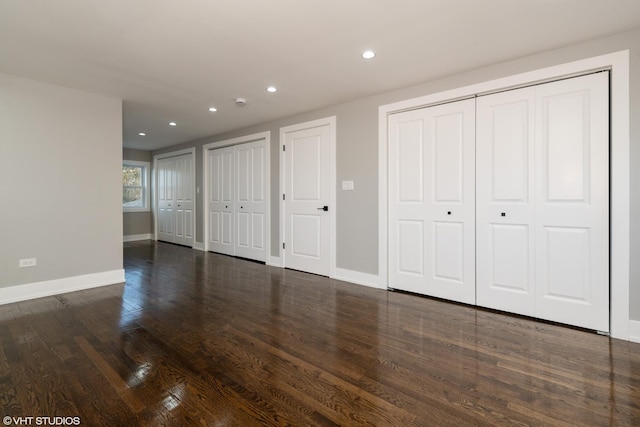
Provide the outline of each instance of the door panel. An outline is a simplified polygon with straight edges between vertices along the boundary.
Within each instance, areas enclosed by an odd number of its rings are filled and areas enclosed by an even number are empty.
[[[321,133],[312,135],[295,137],[291,139],[290,145],[291,161],[291,200],[299,202],[306,201],[315,202],[319,202],[322,196],[321,191],[320,180],[322,171],[321,164],[321,152],[323,141]]]
[[[390,210],[389,215],[390,287],[467,303],[475,303],[475,270],[474,247],[475,243],[474,198],[474,129],[475,125],[474,100],[466,100],[392,115],[389,119],[389,188]]]
[[[488,258],[491,263],[489,270],[493,288],[502,290],[511,293],[519,293],[532,296],[532,285],[530,274],[530,234],[529,225],[495,224],[490,225],[489,254]],[[484,246],[481,250],[487,250]]]
[[[175,160],[175,200],[174,202],[176,214],[176,224],[175,243],[189,246],[193,246],[193,213],[194,206],[193,185],[193,159],[191,154],[187,154],[179,156]]]
[[[314,215],[294,214],[291,218],[291,225],[292,247],[290,251],[292,256],[306,258],[309,260],[320,261],[322,254],[322,248],[320,235],[321,225],[321,219],[319,215]]]
[[[543,294],[549,298],[573,300],[572,302],[588,302],[589,298],[588,292],[584,292],[588,289],[590,276],[589,265],[589,229],[579,228],[545,227],[544,253],[546,251],[546,262],[547,268],[546,275],[541,278],[541,282],[545,287]]]
[[[239,256],[260,261],[266,261],[265,233],[266,229],[266,201],[265,197],[266,191],[265,173],[266,167],[266,142],[262,140],[256,142],[240,144],[235,147],[236,167],[236,177],[237,181],[235,201],[236,213],[236,243],[235,254]]]
[[[494,102],[491,106],[491,117],[487,117],[493,124],[490,130],[494,133],[490,141],[489,156],[494,166],[489,172],[492,188],[491,201],[514,202],[526,203],[529,199],[529,175],[531,158],[533,153],[530,149],[532,146],[530,130],[532,113],[529,96],[531,91],[526,89],[521,91],[507,94],[502,102]],[[477,126],[489,126],[489,122]],[[522,93],[523,99],[517,99]]]
[[[442,115],[433,119],[433,153],[430,164],[435,176],[434,185],[434,202],[463,202],[464,154],[464,113],[457,113]]]
[[[535,315],[534,220],[534,184],[535,88],[529,87],[477,98],[476,182],[477,260],[477,305],[531,316]]]
[[[208,226],[209,233],[207,245],[208,250],[229,255],[235,255],[234,228],[234,167],[233,146],[208,151],[208,156],[208,207],[210,220]]]
[[[415,285],[419,290],[420,283],[425,276],[425,258],[424,221],[414,220],[410,221],[406,220],[398,220],[397,225],[398,229],[397,234],[397,241],[396,245],[397,249],[396,260],[398,272],[406,277],[416,276]],[[407,286],[411,285],[407,280]]]
[[[539,173],[537,178],[536,207],[536,268],[537,274],[536,317],[602,331],[609,331],[609,118],[608,72],[601,73],[541,85],[537,89],[537,126],[540,131],[537,138]]]
[[[405,203],[409,202],[424,203],[424,148],[423,144],[424,136],[424,122],[420,114],[407,114],[403,121],[397,124],[397,165],[395,169],[397,172],[397,183],[396,190],[397,198],[396,203]]]
[[[330,159],[330,125],[326,125],[308,129],[286,132],[284,136],[285,154],[285,211],[284,250],[286,267],[328,276],[330,271],[329,248],[330,217],[328,211],[323,210],[324,205],[333,210],[329,205]]]
[[[433,222],[434,247],[433,268],[435,279],[449,280],[463,285],[464,279],[464,223],[442,222]]]
[[[264,251],[266,255],[266,215],[262,213],[258,213],[254,212],[251,216],[252,224],[252,244],[254,249]]]
[[[588,93],[582,91],[577,93],[571,93],[564,96],[548,96],[543,99],[542,116],[543,126],[542,147],[545,157],[547,193],[548,197],[547,201],[586,201],[585,197],[588,193],[589,162],[587,157],[589,153],[589,138],[585,137],[589,134],[589,122],[586,109],[588,101]]]
[[[158,235],[158,240],[175,243],[175,233],[174,229],[175,223],[174,195],[175,181],[175,163],[173,158],[159,159],[157,163],[158,167],[157,181],[158,183],[158,217],[157,221]]]

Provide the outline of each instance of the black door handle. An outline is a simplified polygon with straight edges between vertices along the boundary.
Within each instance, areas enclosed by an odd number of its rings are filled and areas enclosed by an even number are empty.
[[[326,212],[329,209],[328,206],[324,206],[320,208],[317,208],[317,210],[322,210]]]

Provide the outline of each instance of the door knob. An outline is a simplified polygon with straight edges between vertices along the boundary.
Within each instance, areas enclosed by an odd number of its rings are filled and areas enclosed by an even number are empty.
[[[320,208],[317,208],[317,210],[322,210],[326,212],[327,210],[328,212],[328,206],[324,206]]]

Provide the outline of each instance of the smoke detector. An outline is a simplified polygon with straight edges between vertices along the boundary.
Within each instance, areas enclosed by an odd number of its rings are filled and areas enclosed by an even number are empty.
[[[242,107],[246,105],[247,101],[245,98],[236,98],[235,101],[236,105],[240,107]]]

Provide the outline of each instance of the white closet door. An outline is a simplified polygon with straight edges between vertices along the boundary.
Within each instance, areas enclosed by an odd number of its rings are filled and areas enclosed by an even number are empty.
[[[534,167],[535,87],[530,87],[477,98],[476,180],[477,232],[477,305],[531,316],[535,316],[534,221]]]
[[[389,287],[471,304],[475,304],[475,211],[474,198],[475,162],[475,101],[471,99],[392,115],[389,119],[389,252]]]
[[[175,211],[174,207],[175,167],[173,158],[158,159],[157,187],[158,211],[157,225],[158,231],[158,240],[175,243]]]
[[[208,197],[209,232],[207,250],[235,256],[234,228],[234,148],[230,147],[208,150]]]
[[[536,181],[536,315],[541,318],[602,331],[609,331],[609,117],[608,73],[604,72],[537,86],[536,126],[538,130],[536,141],[537,176]]]
[[[608,140],[608,72],[590,75],[478,98],[477,181],[477,220],[478,304],[484,306],[601,331],[609,331],[609,295]]]
[[[191,154],[187,154],[175,157],[175,201],[174,201],[176,225],[175,230],[175,243],[189,246],[193,246],[193,234],[194,230],[193,217],[194,204],[193,177],[193,159]]]
[[[235,254],[238,256],[266,262],[266,185],[265,180],[266,158],[266,149],[265,140],[241,144],[235,147],[236,182],[235,189],[235,209],[236,213]]]

